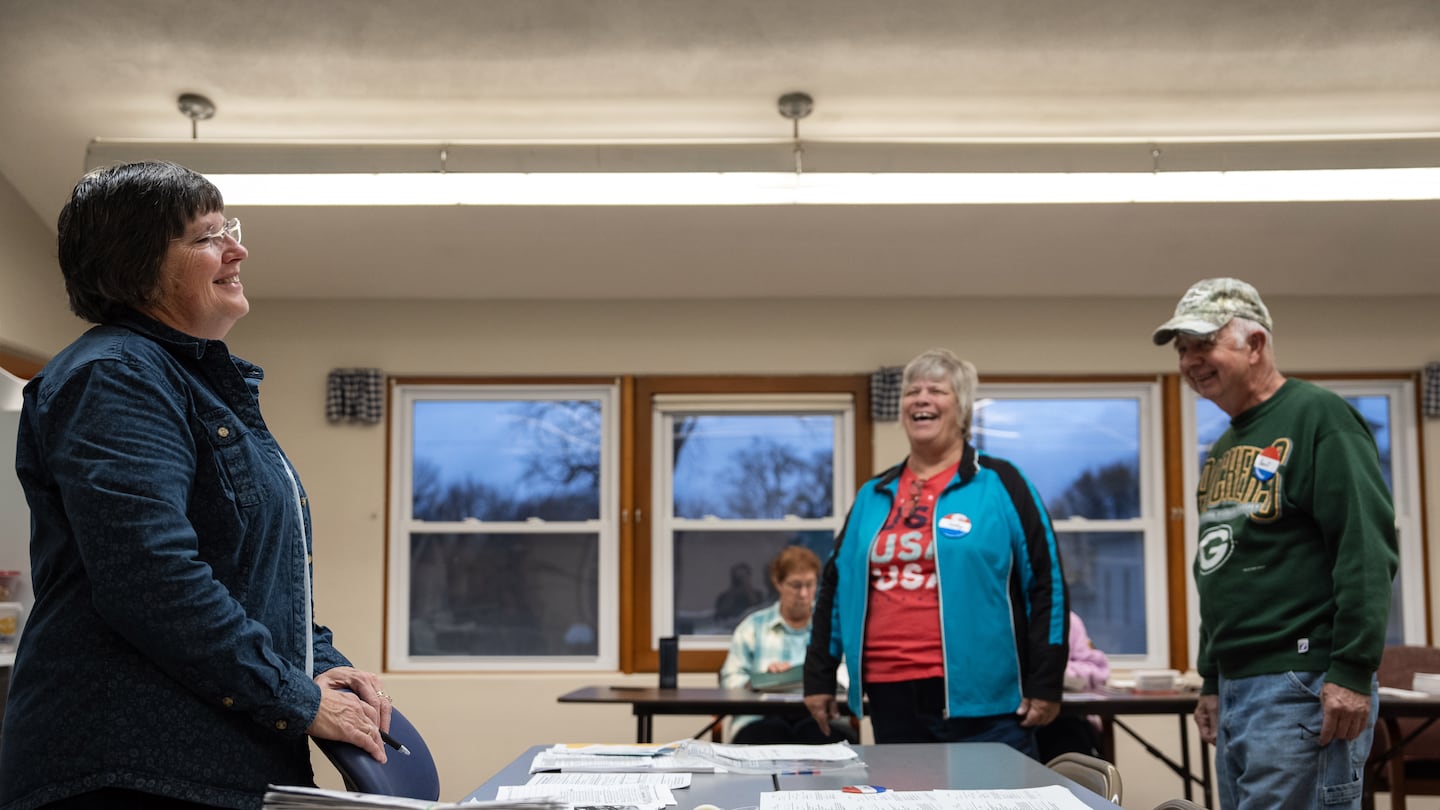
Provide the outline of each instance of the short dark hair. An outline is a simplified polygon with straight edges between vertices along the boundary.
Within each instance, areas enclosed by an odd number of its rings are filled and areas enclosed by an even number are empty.
[[[72,312],[91,323],[108,323],[128,309],[140,309],[154,303],[160,291],[160,271],[170,242],[179,237],[196,217],[223,209],[223,199],[218,189],[201,175],[185,167],[166,162],[144,162],[117,165],[92,171],[79,180],[58,218],[58,256]]]

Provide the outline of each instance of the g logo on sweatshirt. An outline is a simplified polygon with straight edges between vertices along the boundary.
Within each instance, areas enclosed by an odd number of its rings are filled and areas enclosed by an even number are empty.
[[[1230,524],[1217,524],[1204,532],[1199,539],[1197,547],[1197,570],[1199,575],[1207,575],[1219,569],[1230,558],[1235,545]]]

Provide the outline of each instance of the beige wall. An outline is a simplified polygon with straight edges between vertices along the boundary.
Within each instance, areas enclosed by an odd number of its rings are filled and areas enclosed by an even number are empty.
[[[53,230],[37,217],[6,178],[0,174],[0,346],[42,356],[53,354],[84,330],[84,323],[68,312],[63,282],[56,264]]]
[[[930,345],[946,346],[975,361],[983,373],[1163,373],[1173,369],[1172,352],[1149,345],[1148,331],[1167,316],[1174,301],[1137,299],[1004,301],[936,298],[876,302],[828,301],[397,303],[264,301],[265,267],[258,257],[246,267],[253,311],[229,336],[233,350],[267,368],[263,401],[266,417],[303,474],[314,504],[319,618],[335,628],[338,645],[361,667],[380,668],[383,642],[385,448],[383,427],[330,426],[323,418],[325,374],[336,366],[377,366],[390,374],[855,373],[902,362]],[[554,697],[588,683],[652,682],[654,675],[581,674],[388,675],[389,690],[425,734],[438,757],[445,799],[459,798],[533,742],[627,740],[633,736],[633,719],[624,707],[558,707]],[[1282,365],[1291,370],[1340,371],[1415,369],[1440,357],[1440,334],[1433,317],[1440,299],[1331,300],[1318,298],[1269,300],[1277,324]],[[52,353],[80,330],[65,308],[47,230],[0,180],[0,341]],[[1118,760],[1126,777],[1127,807],[1147,808],[1180,791],[1179,782],[1138,747],[1122,739]],[[1440,504],[1439,447],[1433,430],[1425,439],[1429,504]],[[1163,749],[1176,753],[1173,717],[1133,722]],[[895,428],[882,426],[875,439],[877,465],[891,463],[904,449]],[[690,736],[704,723],[702,718],[657,718],[657,739]],[[712,684],[713,675],[685,675],[681,683]],[[403,272],[403,268],[356,267],[353,273]],[[339,785],[322,764],[322,784]],[[940,288],[964,286],[941,278]]]

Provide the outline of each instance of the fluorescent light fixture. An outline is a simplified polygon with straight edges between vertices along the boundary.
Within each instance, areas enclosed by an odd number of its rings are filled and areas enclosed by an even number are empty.
[[[1440,167],[1364,169],[1055,173],[950,172],[840,173],[749,172],[606,172],[508,173],[504,172],[208,174],[231,206],[335,206],[358,205],[423,206],[473,205],[572,206],[897,205],[1159,203],[1429,200],[1440,199]]]

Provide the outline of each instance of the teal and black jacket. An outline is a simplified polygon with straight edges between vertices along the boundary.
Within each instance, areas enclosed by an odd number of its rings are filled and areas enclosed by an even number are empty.
[[[932,517],[947,699],[946,717],[980,717],[1014,713],[1024,697],[1060,701],[1068,652],[1068,603],[1060,558],[1052,525],[1037,492],[1014,465],[966,446],[955,478],[943,491]],[[874,541],[892,511],[903,462],[862,485],[822,574],[805,669],[805,694],[835,693],[835,669],[843,655],[850,674],[849,706],[857,710],[862,705],[866,615],[871,581],[869,558]],[[886,632],[905,633],[907,628],[896,626]]]

